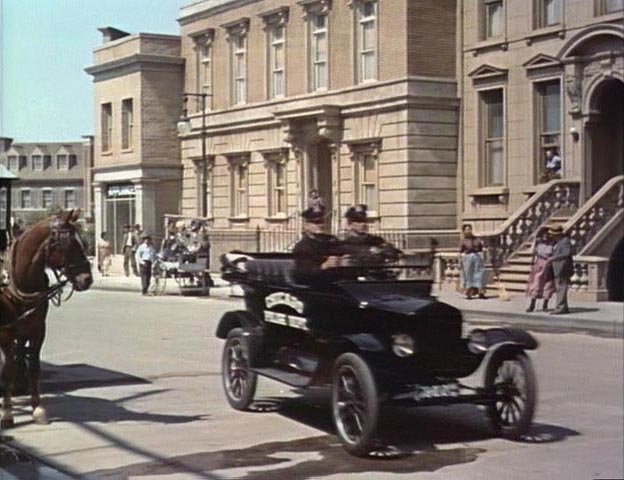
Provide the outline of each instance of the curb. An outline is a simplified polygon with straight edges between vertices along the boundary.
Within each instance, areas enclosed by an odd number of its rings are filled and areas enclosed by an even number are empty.
[[[530,315],[508,313],[477,310],[463,310],[462,312],[467,320],[495,320],[500,324],[509,324],[513,326],[522,326],[532,328],[537,327],[540,331],[551,332],[563,332],[588,333],[617,338],[624,338],[624,325],[622,321],[612,320],[586,319],[561,315],[557,316],[551,315],[542,315],[538,314]]]

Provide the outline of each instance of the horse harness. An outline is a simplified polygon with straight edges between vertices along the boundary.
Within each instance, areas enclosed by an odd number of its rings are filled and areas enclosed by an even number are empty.
[[[67,273],[78,267],[83,266],[83,262],[72,264],[67,262],[67,251],[71,243],[72,237],[76,239],[84,252],[84,245],[73,227],[69,228],[64,226],[58,219],[53,219],[50,224],[50,236],[40,245],[32,260],[32,264],[43,255],[45,264],[54,274],[58,283],[36,292],[25,292],[18,287],[12,274],[15,268],[16,258],[15,252],[17,245],[22,237],[18,238],[12,246],[8,272],[9,281],[1,291],[14,305],[21,303],[22,307],[15,320],[7,324],[3,324],[0,320],[0,328],[12,327],[18,322],[32,314],[38,307],[49,300],[56,306],[60,306],[62,291],[68,282]],[[61,268],[49,267],[48,262],[52,249],[59,247],[62,257]],[[74,290],[72,285],[72,289],[65,301],[70,298]]]

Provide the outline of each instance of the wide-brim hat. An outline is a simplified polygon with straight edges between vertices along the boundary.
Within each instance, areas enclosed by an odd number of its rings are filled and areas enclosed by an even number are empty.
[[[355,222],[365,222],[368,220],[367,211],[367,205],[362,204],[358,204],[350,207],[345,213],[345,217],[348,221]]]
[[[301,213],[301,216],[304,221],[310,223],[315,223],[319,224],[325,222],[325,214],[323,210],[319,210],[311,208],[308,208]]]

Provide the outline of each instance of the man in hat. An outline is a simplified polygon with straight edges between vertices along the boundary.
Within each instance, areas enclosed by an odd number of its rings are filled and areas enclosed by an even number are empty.
[[[123,226],[123,238],[122,242],[124,259],[123,264],[124,272],[127,277],[130,275],[130,267],[134,275],[138,276],[139,274],[136,263],[135,255],[139,240],[133,231],[131,225],[127,224]]]
[[[556,307],[550,314],[565,314],[569,313],[567,294],[569,286],[569,281],[573,273],[573,258],[571,241],[568,236],[564,234],[563,226],[558,225],[557,226],[549,227],[548,232],[555,242],[552,255],[546,262],[545,269],[551,266],[553,271],[556,290]]]
[[[402,252],[385,241],[382,237],[368,233],[369,222],[367,205],[361,204],[350,207],[346,212],[345,217],[347,221],[347,232],[344,240],[345,250],[349,255],[364,258],[368,257],[367,261],[371,261],[385,259],[393,261],[398,260]]]
[[[145,234],[142,237],[142,242],[137,249],[136,254],[136,261],[139,267],[143,295],[147,295],[149,286],[151,281],[152,265],[156,258],[156,251],[152,244],[151,237]]]
[[[297,280],[306,283],[321,281],[329,281],[336,278],[336,272],[330,270],[343,265],[343,250],[340,240],[334,236],[324,233],[325,225],[324,212],[308,208],[301,214],[303,219],[303,237],[295,246],[293,250],[293,256],[295,260],[295,272]]]

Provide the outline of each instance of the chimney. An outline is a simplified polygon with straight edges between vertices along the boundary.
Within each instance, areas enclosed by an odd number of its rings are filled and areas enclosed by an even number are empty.
[[[102,33],[102,43],[106,43],[125,37],[130,35],[130,33],[125,32],[112,27],[102,27],[97,29]]]

